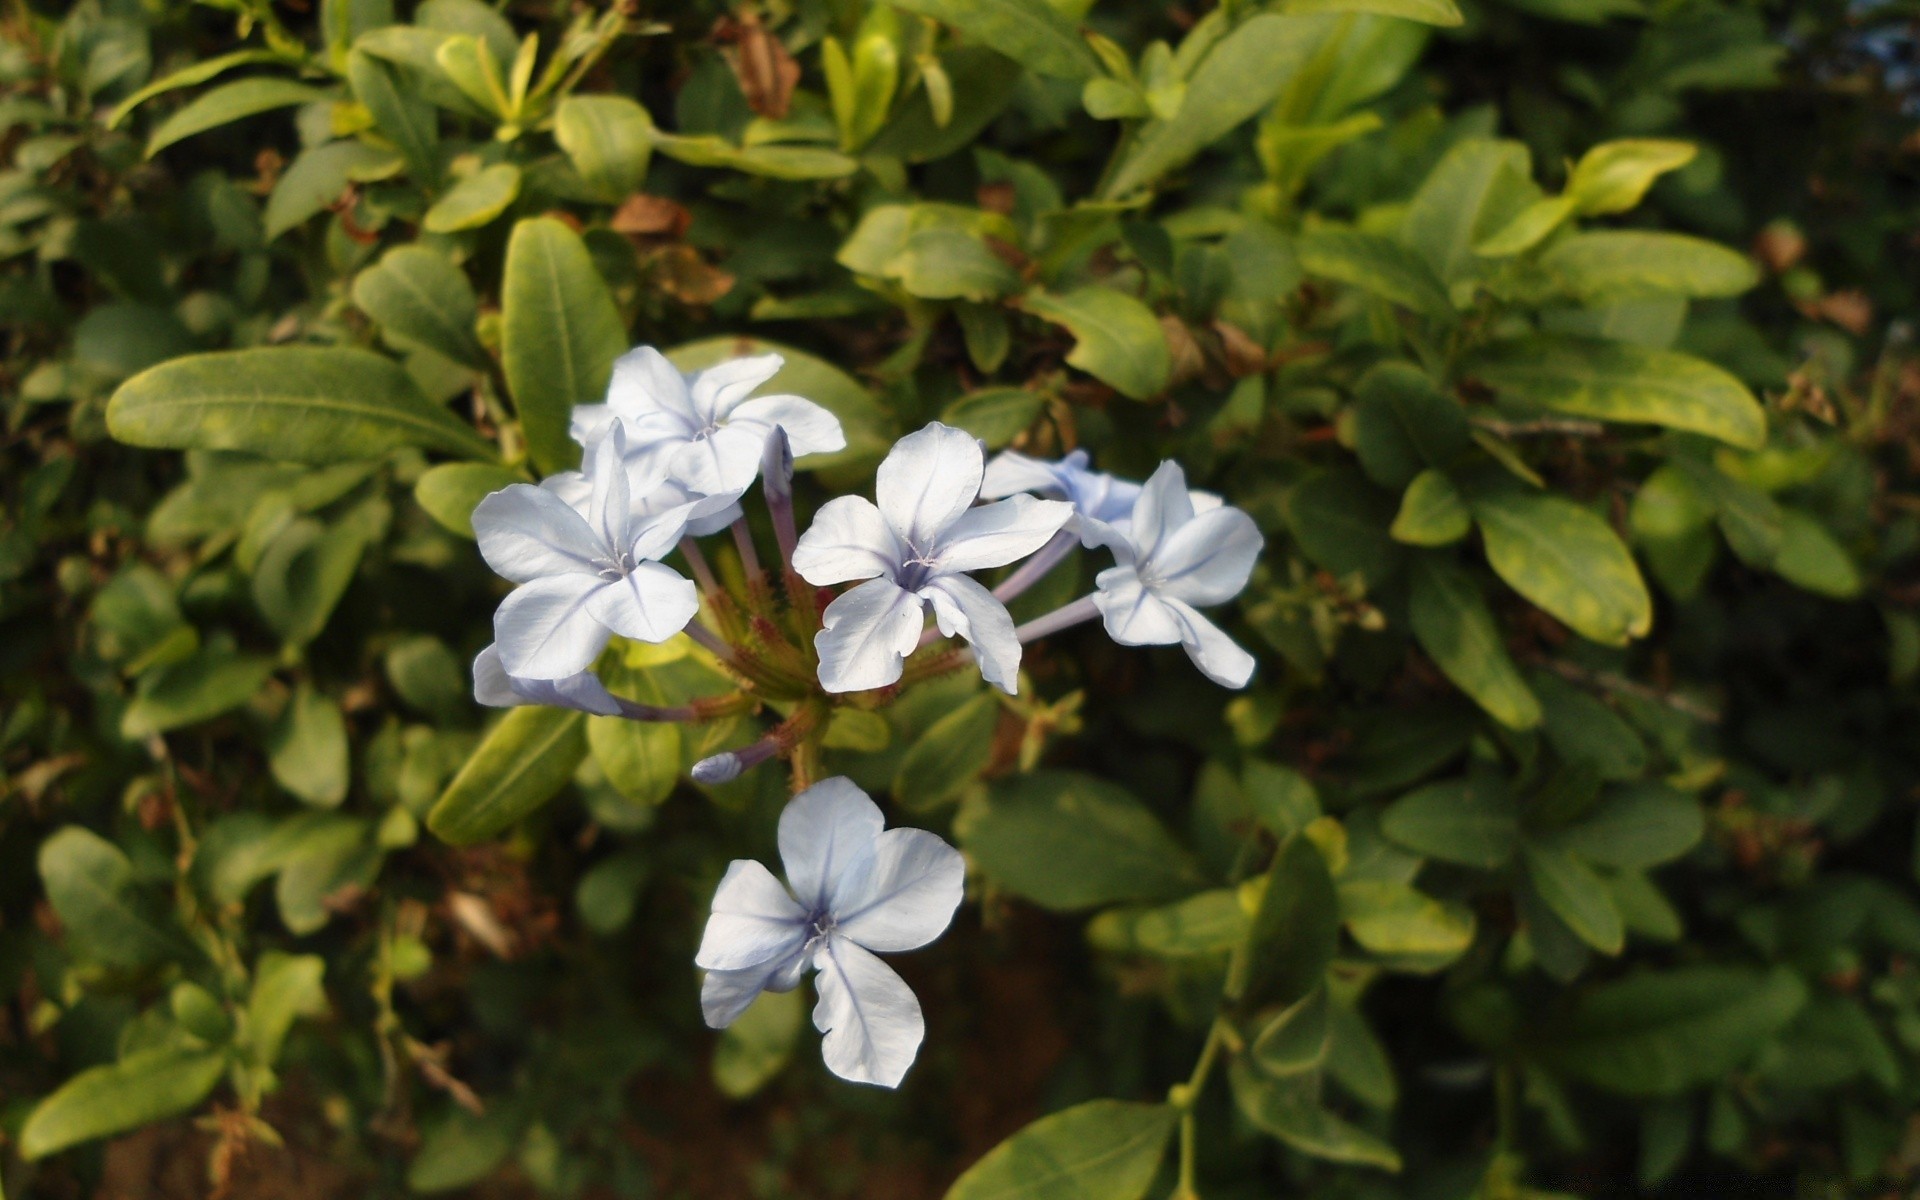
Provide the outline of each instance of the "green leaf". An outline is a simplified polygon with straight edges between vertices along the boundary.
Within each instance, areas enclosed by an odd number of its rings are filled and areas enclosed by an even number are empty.
[[[158,919],[158,909],[134,893],[133,865],[119,847],[82,826],[68,825],[49,837],[38,849],[38,871],[48,899],[66,931],[77,957],[96,960],[113,966],[133,968],[192,953],[184,939]]]
[[[1251,17],[1213,44],[1189,75],[1185,99],[1172,119],[1153,119],[1140,127],[1132,149],[1099,193],[1106,198],[1121,197],[1148,186],[1186,162],[1264,109],[1305,65],[1328,28],[1318,21],[1261,13]]]
[[[1340,907],[1326,862],[1316,845],[1302,833],[1283,840],[1264,878],[1264,887],[1243,941],[1234,950],[1224,990],[1226,997],[1245,1005],[1292,1004],[1322,983],[1339,943]]]
[[[964,299],[984,302],[1017,290],[1022,282],[1019,274],[978,238],[955,229],[933,228],[915,231],[907,239],[899,256],[889,266],[888,274],[897,277],[908,294],[928,299]]]
[[[1317,1069],[1324,1061],[1329,1048],[1331,1032],[1327,988],[1323,985],[1313,989],[1303,998],[1278,1012],[1267,1021],[1253,1040],[1251,1055],[1263,1074],[1274,1077],[1283,1077]]]
[[[1486,265],[1474,252],[1474,246],[1512,218],[1522,204],[1539,193],[1531,178],[1531,157],[1524,142],[1471,137],[1455,144],[1432,170],[1409,203],[1398,230],[1399,240],[1419,253],[1440,280],[1449,284],[1483,274]]]
[[[356,277],[353,286],[353,302],[379,325],[384,338],[399,349],[427,349],[476,370],[487,370],[492,363],[474,331],[479,303],[464,271],[445,255],[417,245],[396,247]]]
[[[1751,392],[1730,373],[1691,355],[1616,342],[1541,335],[1495,343],[1472,358],[1466,370],[1510,399],[1558,413],[1615,422],[1646,423],[1703,434],[1742,448],[1754,449],[1766,443],[1766,416]]]
[[[651,806],[664,802],[679,781],[682,753],[682,733],[676,724],[641,722],[620,717],[594,716],[587,718],[587,741],[594,758],[611,784],[624,798],[636,804]]]
[[[449,1191],[479,1183],[501,1166],[521,1140],[526,1122],[518,1105],[496,1101],[488,1105],[484,1115],[477,1116],[462,1108],[452,1105],[440,1122],[428,1127],[416,1153],[406,1168],[406,1185],[415,1192],[429,1193]]]
[[[243,451],[271,458],[318,464],[374,458],[405,445],[485,460],[494,457],[493,447],[449,411],[426,400],[399,363],[369,352],[345,348],[274,347],[194,355],[168,361],[135,376],[117,389],[107,407],[108,432],[126,444],[151,448]]]
[[[1697,155],[1696,147],[1690,143],[1656,139],[1626,139],[1596,144],[1576,164],[1565,191],[1583,217],[1623,212],[1637,206],[1658,176],[1689,164]]]
[[[1385,879],[1343,879],[1338,888],[1341,918],[1357,943],[1374,954],[1448,960],[1464,952],[1472,944],[1475,930],[1474,914],[1464,904],[1443,902],[1403,882]]]
[[[966,1171],[947,1192],[944,1200],[1143,1200],[1153,1182],[1178,1119],[1178,1111],[1167,1105],[1095,1100],[1043,1117],[1003,1141]]]
[[[377,129],[399,148],[416,180],[431,187],[440,176],[438,115],[432,106],[411,92],[401,70],[365,52],[352,49],[346,59],[348,77],[357,98],[370,111]]]
[[[19,1149],[23,1158],[35,1160],[84,1142],[117,1134],[188,1112],[200,1104],[216,1087],[227,1068],[227,1055],[223,1049],[166,1045],[133,1053],[115,1063],[78,1072],[33,1109],[19,1133]]]
[[[306,803],[321,808],[337,807],[346,797],[351,779],[346,723],[338,704],[305,682],[297,687],[268,739],[269,766],[276,783]]]
[[[471,844],[497,835],[539,809],[565,786],[588,751],[582,714],[562,709],[528,707],[513,709],[493,728],[442,794],[428,815],[428,826],[437,836],[456,845]]]
[[[941,21],[962,32],[968,41],[990,48],[1043,75],[1082,83],[1101,74],[1099,61],[1070,21],[1045,0],[890,0],[896,7]]]
[[[1419,644],[1443,674],[1497,720],[1511,729],[1532,729],[1541,722],[1541,706],[1512,661],[1477,581],[1443,557],[1423,555],[1414,561],[1408,620]]]
[[[474,536],[471,520],[473,510],[486,495],[516,483],[526,482],[525,477],[512,469],[489,463],[447,463],[433,467],[421,475],[414,488],[415,499],[434,520],[450,531],[469,538]]]
[[[230,644],[210,642],[190,658],[157,669],[141,677],[133,699],[121,714],[120,731],[123,737],[136,740],[209,719],[243,705],[273,673],[272,659],[236,654]]]
[[[1779,575],[1805,590],[1834,599],[1851,599],[1861,592],[1864,582],[1855,560],[1817,518],[1801,510],[1783,507],[1780,511],[1780,542],[1771,564]]]
[[[944,121],[934,111],[928,87],[917,88],[895,106],[895,111],[867,147],[868,155],[895,158],[914,164],[941,159],[971,145],[989,123],[1008,107],[1017,92],[1022,70],[1016,62],[984,46],[961,46],[938,55],[933,61],[952,84],[953,108]]]
[[[1342,578],[1358,573],[1369,587],[1377,587],[1399,570],[1405,553],[1387,532],[1394,513],[1391,500],[1355,469],[1316,471],[1300,481],[1287,495],[1284,505],[1287,522],[1301,549],[1315,564]]]
[[[522,180],[521,169],[509,163],[495,163],[461,179],[427,210],[421,225],[429,232],[445,234],[480,228],[501,216],[519,196]]]
[[[1698,965],[1663,971],[1646,971],[1579,993],[1565,1010],[1543,1023],[1536,1033],[1537,1051],[1557,1068],[1605,1090],[1632,1096],[1674,1095],[1718,1080],[1753,1059],[1802,1009],[1809,996],[1807,985],[1790,969],[1778,966],[1768,971],[1734,966]]]
[[[618,202],[641,189],[651,158],[656,127],[646,109],[628,97],[613,95],[570,95],[561,101],[555,116],[555,138],[583,180],[609,202]]]
[[[983,691],[935,721],[921,733],[900,762],[891,790],[896,801],[909,811],[926,812],[953,798],[970,786],[992,761],[995,733],[999,724],[1001,708],[993,693]]]
[[[1563,760],[1591,772],[1597,779],[1619,781],[1637,779],[1646,771],[1647,746],[1632,726],[1596,697],[1545,671],[1534,675],[1534,688],[1544,710],[1546,739]]]
[[[1061,295],[1035,291],[1020,301],[1026,311],[1067,328],[1077,341],[1067,363],[1089,373],[1132,399],[1145,400],[1159,393],[1166,385],[1172,367],[1171,354],[1161,327],[1152,310],[1131,295],[1101,285],[1089,285]]]
[[[1584,943],[1606,954],[1618,954],[1624,946],[1624,930],[1621,916],[1606,883],[1585,864],[1560,845],[1531,839],[1522,848],[1528,879],[1541,899]]]
[[[1441,861],[1492,870],[1507,864],[1517,848],[1519,829],[1516,807],[1503,786],[1487,778],[1448,780],[1430,784],[1400,798],[1380,813],[1380,830],[1387,838],[1417,854]]]
[[[280,108],[335,99],[330,93],[303,83],[279,77],[257,76],[222,85],[202,95],[172,114],[155,129],[149,139],[145,153],[149,158],[178,141],[244,118]]]
[[[1428,264],[1412,251],[1387,238],[1351,230],[1321,229],[1301,235],[1296,247],[1300,265],[1309,274],[1343,282],[1379,296],[1399,306],[1430,317],[1452,319],[1455,314],[1447,292]]]
[[[997,783],[980,803],[964,806],[954,828],[965,850],[991,882],[1048,908],[1064,910],[1091,908],[1123,901],[1164,899],[1195,890],[1201,882],[1193,862],[1146,807],[1125,789],[1087,774],[1042,769]]]
[[[1546,239],[1570,219],[1575,214],[1575,203],[1569,195],[1537,199],[1522,208],[1493,232],[1474,244],[1473,249],[1477,255],[1493,258],[1507,257],[1523,253]]]
[[[1472,529],[1471,513],[1464,499],[1445,474],[1432,467],[1419,472],[1407,486],[1389,532],[1394,540],[1411,545],[1434,547],[1451,544],[1464,538]]]
[[[581,876],[575,891],[575,906],[587,928],[603,936],[610,936],[625,928],[631,921],[640,898],[641,891],[651,872],[651,856],[641,850],[633,849],[615,854],[596,863]]]
[[[502,363],[533,461],[539,472],[550,473],[576,466],[580,452],[567,433],[573,406],[602,402],[615,359],[628,348],[626,331],[608,289],[581,238],[560,221],[547,217],[521,219],[514,227],[508,245],[502,287]]]
[[[1398,1172],[1402,1161],[1392,1146],[1332,1113],[1322,1104],[1316,1079],[1312,1075],[1275,1079],[1263,1075],[1246,1060],[1237,1058],[1229,1066],[1229,1081],[1238,1109],[1251,1124],[1303,1154],[1335,1162],[1369,1166]]]
[[[963,429],[981,439],[989,449],[999,449],[1029,428],[1039,416],[1044,405],[1044,397],[1038,392],[1022,388],[1007,387],[986,389],[966,394],[949,403],[940,414],[941,422]]]
[[[285,1040],[297,1018],[323,1016],[330,1010],[323,984],[326,963],[319,955],[292,955],[277,951],[266,951],[255,966],[253,980],[247,1003],[246,1046],[247,1058],[255,1067],[270,1068],[278,1059]]]
[[[1111,909],[1096,916],[1088,925],[1087,938],[1095,948],[1114,954],[1138,954],[1172,959],[1229,954],[1245,937],[1249,918],[1236,889],[1220,888],[1199,893],[1168,905]]]
[[[378,531],[366,521],[350,517],[328,526],[310,518],[296,518],[277,535],[261,554],[253,569],[252,592],[256,607],[288,645],[301,646],[317,638],[355,576],[367,546]],[[384,515],[384,501],[372,501]]]
[[[281,51],[257,48],[234,51],[200,61],[146,84],[119,102],[107,116],[106,129],[117,129],[133,110],[155,96],[205,82],[237,66],[265,63],[296,65]]]
[[[715,1049],[712,1066],[713,1080],[722,1093],[736,1100],[754,1095],[777,1075],[792,1057],[804,1015],[801,991],[797,989],[784,992],[763,992],[734,1023],[723,1032]]]
[[[401,167],[402,161],[395,153],[351,138],[313,146],[301,151],[281,175],[268,200],[263,220],[264,235],[269,241],[333,206],[353,181],[384,176]]]
[[[1641,870],[1679,858],[1700,842],[1705,830],[1705,815],[1695,798],[1661,784],[1649,782],[1631,785],[1610,792],[1595,810],[1557,836],[1561,844],[1588,861],[1624,870]]]
[[[1465,19],[1453,0],[1285,0],[1280,7],[1286,15],[1302,15],[1318,13],[1367,13],[1410,20],[1440,27],[1460,26]]]
[[[653,143],[656,149],[674,159],[696,166],[730,169],[749,174],[793,181],[820,180],[841,178],[859,171],[858,161],[835,150],[822,146],[769,143],[740,147],[716,135],[685,136],[655,133]]]
[[[1648,632],[1652,621],[1651,598],[1629,551],[1604,520],[1569,500],[1556,496],[1512,492],[1473,498],[1471,506],[1482,533],[1487,557],[1494,570],[1520,594],[1588,639],[1607,645],[1621,645]]]
[[[1701,298],[1738,296],[1759,282],[1759,270],[1751,259],[1716,243],[1686,235],[1649,231],[1607,230],[1575,234],[1558,240],[1539,258],[1538,267],[1554,276],[1568,292],[1588,299],[1646,292],[1663,292]]]
[[[1472,448],[1471,428],[1461,404],[1440,390],[1423,370],[1406,363],[1387,362],[1370,369],[1357,385],[1352,424],[1355,449],[1367,474],[1377,483],[1393,489],[1406,487],[1425,468],[1449,468]]]

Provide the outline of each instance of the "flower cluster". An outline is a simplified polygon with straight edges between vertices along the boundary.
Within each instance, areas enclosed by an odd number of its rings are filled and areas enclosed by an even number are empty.
[[[645,346],[617,362],[605,403],[576,408],[570,430],[583,449],[582,468],[489,494],[472,513],[480,551],[494,571],[516,584],[494,615],[495,640],[474,661],[475,699],[490,706],[546,705],[641,721],[699,721],[774,704],[788,715],[759,741],[696,763],[694,779],[719,784],[772,757],[792,759],[797,788],[809,782],[827,712],[849,693],[872,693],[973,662],[990,685],[1016,694],[1024,644],[1095,618],[1122,645],[1179,644],[1207,677],[1234,689],[1249,682],[1254,659],[1198,610],[1230,600],[1246,586],[1263,541],[1248,515],[1188,486],[1179,465],[1165,461],[1144,484],[1093,471],[1083,450],[1052,463],[1009,451],[989,461],[972,434],[935,422],[898,440],[878,468],[873,499],[851,494],[826,501],[803,534],[796,528],[792,492],[793,459],[845,448],[840,421],[824,407],[796,395],[753,396],[783,366],[779,355],[745,356],[688,374]],[[912,949],[939,936],[960,900],[964,871],[959,855],[932,833],[884,829],[879,809],[847,779],[829,779],[800,790],[779,823],[791,894],[758,862],[736,861],[721,884],[696,962],[708,972],[702,999],[710,1025],[729,1025],[761,991],[792,989],[809,968],[819,972],[818,1024],[829,1068],[847,1079],[895,1086],[915,1056],[924,1029],[913,993],[871,953]],[[734,694],[663,709],[613,695],[592,669],[613,636],[659,643],[685,632],[739,685]],[[1088,595],[1017,627],[1007,605],[1081,548],[1113,556]],[[760,477],[780,554],[777,572],[763,570],[741,499]],[[723,588],[698,539],[730,530],[746,589]],[[961,638],[962,648],[917,659],[938,638]],[[991,589],[974,573],[1013,566]]]

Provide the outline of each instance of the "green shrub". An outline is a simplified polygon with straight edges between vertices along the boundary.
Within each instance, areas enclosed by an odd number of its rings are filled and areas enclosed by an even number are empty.
[[[89,0],[12,7],[0,29],[0,320],[8,331],[0,582],[0,1192],[69,1197],[177,1159],[221,1195],[283,1195],[296,1174],[343,1194],[1139,1197],[1899,1194],[1920,1184],[1920,837],[1916,837],[1920,379],[1914,360],[1910,41],[1894,10],[1711,0],[1300,0],[1199,9],[1066,0],[911,0],[720,7],[366,0]],[[1118,646],[1092,623],[1054,631],[997,691],[943,645],[913,656],[901,687],[828,694],[814,681],[822,592],[776,568],[781,522],[744,500],[767,575],[723,536],[708,540],[710,642],[615,640],[596,667],[613,692],[686,721],[476,705],[470,666],[506,593],[473,541],[480,498],[579,466],[568,422],[636,343],[691,371],[754,353],[785,356],[771,384],[830,410],[846,446],[799,459],[799,528],[831,497],[864,494],[896,441],[936,421],[1040,459],[1086,449],[1103,471],[1143,481],[1164,461],[1253,518],[1266,544],[1248,587],[1210,614],[1258,663],[1244,690],[1213,684],[1173,646]],[[926,1010],[927,1040],[900,1091],[856,1088],[818,1066],[800,992],[768,992],[718,1037],[703,1030],[694,949],[729,861],[770,860],[791,789],[840,775],[966,854],[966,900],[942,941],[898,962]],[[1087,545],[1009,603],[1025,623],[1093,593],[1113,552]],[[762,739],[779,760],[739,773],[699,764]]]

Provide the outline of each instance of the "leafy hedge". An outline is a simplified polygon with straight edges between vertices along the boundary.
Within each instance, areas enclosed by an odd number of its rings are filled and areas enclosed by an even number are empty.
[[[1920,841],[1915,830],[1920,514],[1909,36],[1896,10],[1724,0],[1236,0],[1207,10],[1065,0],[815,0],[735,9],[373,0],[85,0],[14,6],[0,29],[0,242],[6,414],[0,554],[0,1191],[50,1197],[184,1178],[179,1195],[384,1194],[1137,1197],[1902,1194],[1920,1182]],[[898,1094],[856,1089],[816,1065],[798,993],[770,994],[719,1038],[702,1031],[693,946],[728,860],[769,857],[789,778],[777,767],[698,785],[688,768],[761,727],[750,713],[676,726],[529,706],[498,718],[473,703],[469,664],[502,594],[471,541],[480,497],[576,464],[568,413],[601,397],[615,356],[645,341],[686,370],[773,349],[786,359],[773,384],[832,410],[847,449],[801,460],[799,509],[861,492],[894,439],[936,420],[1039,458],[1086,448],[1103,470],[1142,480],[1165,458],[1259,522],[1267,551],[1224,624],[1260,661],[1243,693],[1208,684],[1175,649],[1118,649],[1090,626],[1030,647],[1017,696],[956,672],[833,712],[804,750],[966,853],[968,897],[944,941],[901,962],[929,1014],[922,1059]],[[734,686],[725,664],[684,638],[609,650],[601,676],[643,704],[678,705]],[[1084,550],[1012,605],[1022,621],[1086,594],[1103,559]],[[745,589],[743,561],[713,548],[722,583]]]

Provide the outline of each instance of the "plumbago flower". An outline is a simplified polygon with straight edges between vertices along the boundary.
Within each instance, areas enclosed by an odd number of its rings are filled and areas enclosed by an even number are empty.
[[[472,520],[482,556],[497,573],[520,584],[499,607],[494,620],[498,658],[509,676],[532,680],[563,680],[587,669],[614,633],[646,642],[662,642],[684,629],[698,610],[698,595],[692,583],[658,561],[682,538],[692,505],[682,504],[645,516],[633,504],[622,429],[616,426],[590,451],[590,489],[584,513],[547,489],[519,483],[487,496],[476,508]]]
[[[622,704],[591,671],[582,671],[564,678],[552,680],[521,678],[510,675],[503,664],[496,644],[490,644],[477,655],[472,667],[475,702],[492,707],[512,707],[534,705],[574,709],[592,714],[609,716],[622,714]]]
[[[842,450],[847,444],[838,418],[824,407],[796,395],[748,396],[780,370],[784,360],[776,354],[731,359],[702,371],[683,374],[653,347],[639,347],[615,363],[606,404],[575,407],[570,432],[583,446],[595,442],[615,423],[626,426],[629,453],[643,473],[660,474],[703,496],[743,492],[758,473],[765,441],[775,426],[785,429],[795,456]]]
[[[1197,667],[1216,683],[1233,688],[1245,687],[1253,672],[1255,659],[1198,611],[1196,606],[1222,604],[1244,589],[1264,542],[1251,518],[1241,510],[1222,506],[1201,510],[1187,487],[1179,465],[1167,460],[1150,477],[1137,498],[1124,533],[1109,527],[1103,539],[1119,561],[1096,577],[1097,592],[1091,597],[1111,638],[1122,645],[1180,644]]]
[[[935,422],[899,441],[877,470],[876,504],[858,496],[839,497],[824,504],[794,551],[792,567],[808,582],[820,586],[865,580],[829,604],[815,639],[821,685],[829,694],[878,688],[900,680],[905,658],[919,646],[927,607],[931,607],[942,636],[960,636],[971,644],[985,678],[1011,695],[1016,691],[1021,648],[1006,606],[966,572],[1005,565],[1039,549],[1073,516],[1071,505],[1021,495],[975,508],[984,474],[983,453],[973,435]]]
[[[947,927],[963,895],[964,863],[960,854],[935,834],[914,828],[884,829],[883,813],[863,791],[843,776],[818,782],[789,801],[778,822],[778,845],[787,876],[787,887],[757,860],[734,860],[717,889],[695,962],[708,973],[702,987],[702,1010],[710,1028],[732,1025],[762,991],[791,991],[809,969],[817,971],[814,1024],[823,1034],[823,1060],[836,1075],[854,1082],[896,1087],[915,1058],[925,1032],[918,999],[904,981],[875,954],[916,949],[936,939]]]
[[[1075,512],[1066,529],[1080,535],[1083,544],[1090,548],[1095,545],[1098,525],[1126,521],[1140,492],[1140,484],[1090,469],[1090,456],[1085,449],[1075,449],[1058,461],[1041,460],[1010,450],[1002,452],[986,465],[981,495],[986,499],[999,499],[1027,491],[1064,500],[1072,505]]]

